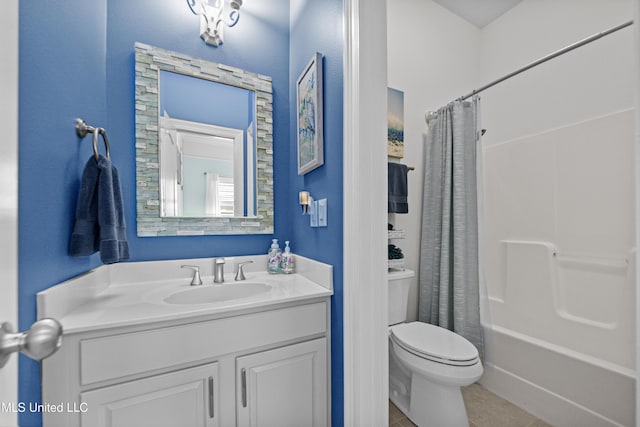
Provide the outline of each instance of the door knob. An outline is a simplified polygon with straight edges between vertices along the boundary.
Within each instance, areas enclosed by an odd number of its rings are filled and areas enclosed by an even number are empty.
[[[0,369],[4,366],[8,360],[11,353],[19,351],[31,358],[37,360],[41,360],[51,355],[57,351],[61,344],[62,334],[62,326],[58,321],[50,318],[45,318],[34,323],[30,329],[24,332],[14,333],[11,324],[7,322],[3,323],[0,327]]]

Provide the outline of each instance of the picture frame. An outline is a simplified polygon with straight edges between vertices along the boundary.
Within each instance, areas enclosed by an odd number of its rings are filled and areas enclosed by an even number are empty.
[[[319,167],[324,164],[323,129],[323,79],[322,54],[316,52],[306,66],[297,80],[296,87],[296,107],[297,143],[298,175],[303,175]]]
[[[404,158],[404,92],[388,87],[388,113],[387,117],[388,133],[387,141],[388,153],[388,157],[399,158]]]

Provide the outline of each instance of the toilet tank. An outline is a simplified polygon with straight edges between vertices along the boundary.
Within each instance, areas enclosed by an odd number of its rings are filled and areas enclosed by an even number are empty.
[[[407,311],[410,287],[412,281],[415,275],[414,271],[407,269],[395,271],[389,271],[388,276],[388,299],[389,315],[388,324],[392,325],[406,321],[407,317]]]

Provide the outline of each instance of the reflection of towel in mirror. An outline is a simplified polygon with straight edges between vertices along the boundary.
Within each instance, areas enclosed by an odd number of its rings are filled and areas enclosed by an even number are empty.
[[[129,252],[125,224],[122,195],[117,170],[109,160],[100,155],[98,163],[93,156],[86,163],[82,178],[76,212],[76,220],[71,238],[70,251],[71,256],[87,256],[99,251],[103,263],[108,264],[129,258]]]
[[[407,177],[408,169],[405,164],[395,163],[388,163],[388,213],[408,213],[408,201],[407,203],[408,186]]]

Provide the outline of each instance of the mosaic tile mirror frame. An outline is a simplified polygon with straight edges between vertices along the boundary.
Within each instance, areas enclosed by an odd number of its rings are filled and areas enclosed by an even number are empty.
[[[238,68],[200,59],[140,43],[135,43],[135,98],[136,132],[136,182],[137,234],[142,237],[163,236],[240,234],[272,234],[274,221],[273,198],[273,150],[272,81],[271,77],[250,72]],[[246,89],[255,92],[256,116],[256,175],[256,216],[234,217],[171,217],[161,216],[160,200],[159,155],[159,70],[179,73]]]

